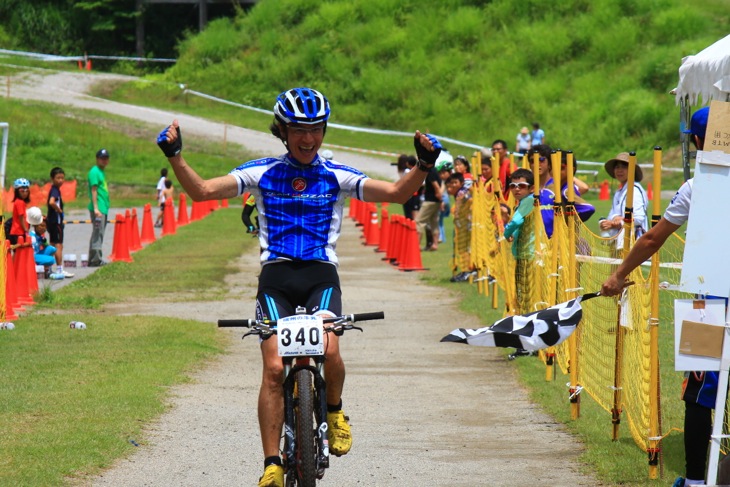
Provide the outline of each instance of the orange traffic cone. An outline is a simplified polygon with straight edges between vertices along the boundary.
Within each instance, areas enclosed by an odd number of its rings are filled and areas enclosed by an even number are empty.
[[[18,302],[22,305],[35,303],[29,291],[29,285],[24,251],[29,247],[25,247],[25,237],[22,236],[18,238],[13,258],[13,268],[16,280]]]
[[[649,201],[652,201],[653,199],[653,190],[651,182],[648,182],[647,185],[647,196]]]
[[[31,238],[28,237],[23,255],[24,255],[24,263],[26,270],[28,286],[28,291],[32,299],[38,293],[39,289],[37,274],[35,268],[34,250],[33,250]]]
[[[192,221],[196,221],[202,218],[203,214],[203,208],[201,202],[193,201],[192,204],[190,220]]]
[[[112,253],[109,257],[110,261],[116,262],[114,261],[132,262],[129,250],[129,244],[127,232],[127,226],[125,217],[123,215],[117,214],[115,218],[114,236]]]
[[[142,244],[151,243],[156,240],[153,224],[152,217],[151,206],[149,203],[144,205],[144,210],[142,226],[140,240]]]
[[[129,242],[129,246],[130,252],[133,252],[142,249],[138,220],[137,215],[136,208],[133,208],[131,211],[127,210],[127,219]]]
[[[380,242],[375,252],[387,253],[388,246],[390,242],[390,225],[388,213],[387,209],[387,205],[383,205],[381,209]]]
[[[173,203],[171,199],[167,199],[164,205],[164,210],[162,234],[163,236],[167,235],[176,234],[176,225],[175,221]]]
[[[186,225],[191,222],[188,217],[187,208],[186,196],[184,193],[180,193],[179,198],[179,204],[177,222],[177,226],[182,226]]]
[[[354,220],[356,217],[358,208],[357,208],[360,203],[360,201],[354,198],[351,198],[350,201],[349,209],[348,213],[348,217]]]
[[[221,201],[220,207],[223,208],[227,208],[229,207],[229,203],[227,199],[225,199]]]
[[[600,184],[599,200],[609,200],[610,198],[610,190],[609,183],[606,179]]]
[[[415,271],[428,270],[422,266],[422,265],[418,233],[416,229],[416,223],[412,220],[407,220],[407,230],[406,245],[404,249],[404,257],[399,266],[399,271]]]
[[[395,214],[391,218],[391,239],[389,243],[386,259],[393,265],[398,265],[398,261],[401,259],[402,253],[402,242],[405,216]]]
[[[370,246],[379,245],[380,241],[380,229],[378,219],[377,207],[375,203],[368,203],[368,217],[366,225],[367,231],[364,244]]]
[[[20,305],[17,300],[15,274],[10,249],[10,242],[6,240],[5,243],[5,266],[6,272],[5,295],[3,321],[13,320],[19,318],[15,313],[16,309],[20,311]]]

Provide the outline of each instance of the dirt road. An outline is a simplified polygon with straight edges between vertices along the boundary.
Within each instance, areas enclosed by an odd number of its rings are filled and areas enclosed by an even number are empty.
[[[578,457],[582,445],[529,401],[511,366],[497,350],[438,343],[441,337],[456,326],[478,326],[474,318],[458,313],[455,298],[442,289],[425,286],[416,273],[401,273],[380,260],[380,255],[360,243],[358,229],[348,220],[338,247],[346,313],[385,310],[386,321],[365,323],[365,333],[349,332],[342,345],[348,373],[343,401],[353,427],[354,445],[349,455],[334,460],[321,485],[326,486],[594,486],[599,484],[592,476],[582,473]],[[256,415],[256,400],[261,371],[257,341],[240,339],[239,331],[222,331],[229,338],[229,351],[195,373],[192,382],[170,390],[169,411],[147,428],[136,452],[99,476],[81,483],[90,486],[209,486],[254,485],[263,468]],[[229,277],[230,298],[220,303],[191,302],[181,303],[141,302],[133,306],[135,313],[186,317],[205,321],[252,316],[258,267],[257,254],[252,252],[239,258],[239,272]],[[84,97],[88,74],[71,73],[29,80],[35,87],[14,90],[12,95],[44,100],[64,92],[63,102],[150,121],[154,117],[167,124],[173,114]],[[268,136],[242,130],[232,137],[252,148],[264,140],[270,152],[279,152],[278,144]],[[191,119],[188,130],[223,134],[221,126],[205,121]],[[127,305],[107,307],[107,311],[124,315],[131,308]],[[359,156],[366,165],[382,166],[384,162]]]

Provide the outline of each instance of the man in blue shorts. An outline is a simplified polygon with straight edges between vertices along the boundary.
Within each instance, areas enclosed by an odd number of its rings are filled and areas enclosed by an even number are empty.
[[[276,319],[294,314],[296,306],[305,305],[308,313],[334,316],[341,315],[341,296],[335,248],[341,229],[345,199],[350,197],[369,202],[388,202],[403,203],[420,187],[441,151],[441,145],[434,137],[415,132],[414,143],[419,160],[415,168],[395,182],[371,179],[359,171],[324,158],[318,153],[326,132],[330,109],[328,101],[321,93],[309,88],[295,88],[281,93],[276,100],[271,133],[283,142],[287,152],[281,156],[258,159],[242,164],[226,175],[206,180],[202,179],[183,158],[180,128],[176,120],[159,134],[157,142],[167,157],[181,185],[195,201],[200,201],[238,197],[248,190],[255,198],[258,212],[262,270],[259,279],[256,308],[257,318]],[[259,422],[264,453],[264,474],[259,481],[259,487],[283,487],[284,477],[279,450],[283,418],[283,366],[275,340],[264,340],[261,344],[264,372],[258,400]],[[345,377],[345,368],[339,350],[338,337],[328,333],[329,342],[326,346],[325,375],[327,379],[328,427],[330,451],[338,456],[348,453],[352,442],[350,428],[343,412],[341,396]]]

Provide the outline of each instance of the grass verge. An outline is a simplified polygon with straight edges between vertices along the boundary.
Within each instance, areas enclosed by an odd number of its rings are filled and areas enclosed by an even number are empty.
[[[95,474],[134,448],[132,441],[139,442],[143,426],[164,412],[167,387],[188,381],[189,373],[204,361],[221,352],[224,346],[212,323],[148,316],[113,316],[88,310],[110,301],[134,302],[143,297],[162,299],[166,294],[185,291],[187,296],[207,300],[222,293],[221,280],[232,268],[230,263],[246,245],[256,245],[253,239],[211,239],[218,227],[237,224],[238,212],[222,210],[179,230],[177,235],[165,237],[134,254],[134,263],[114,263],[100,269],[89,277],[54,292],[28,315],[16,320],[16,330],[1,332],[0,354],[3,358],[0,428],[4,454],[0,457],[0,485],[42,486],[63,485],[67,478]],[[69,330],[69,321],[83,321],[89,327],[85,330]],[[56,309],[53,314],[38,313],[43,307]],[[72,308],[76,311],[58,311]]]

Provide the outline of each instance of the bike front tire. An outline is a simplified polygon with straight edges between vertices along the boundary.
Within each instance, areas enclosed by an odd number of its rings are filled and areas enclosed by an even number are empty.
[[[311,371],[301,370],[296,373],[296,380],[298,395],[298,402],[295,412],[297,439],[297,473],[298,479],[297,486],[302,487],[315,487],[317,476],[317,442],[314,427],[314,395]]]

